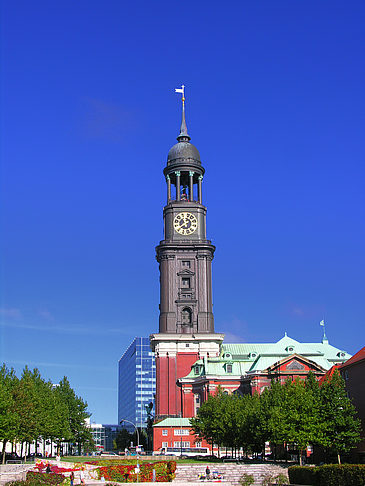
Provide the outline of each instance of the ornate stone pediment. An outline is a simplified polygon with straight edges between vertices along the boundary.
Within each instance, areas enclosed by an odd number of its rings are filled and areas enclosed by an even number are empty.
[[[185,269],[177,273],[178,276],[191,276],[195,275],[195,272],[194,272],[189,269]]]
[[[305,366],[303,364],[298,361],[294,359],[288,365],[287,363],[286,369],[289,370],[305,370]]]

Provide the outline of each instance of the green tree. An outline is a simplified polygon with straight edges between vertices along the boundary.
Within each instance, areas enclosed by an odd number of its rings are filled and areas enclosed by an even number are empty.
[[[359,442],[361,426],[355,408],[346,393],[344,381],[336,369],[331,378],[325,381],[320,388],[321,402],[321,419],[324,427],[323,434],[319,443],[325,448],[337,454],[338,463],[341,464],[341,454],[350,450]]]
[[[224,429],[227,425],[224,415],[222,404],[222,391],[218,388],[216,395],[209,395],[207,400],[202,405],[199,409],[196,417],[190,419],[190,423],[194,432],[200,437],[205,439],[212,444],[215,443],[221,445],[226,438],[226,432]]]
[[[81,397],[77,396],[75,392],[71,387],[67,377],[64,377],[60,382],[57,391],[60,398],[66,408],[63,410],[67,410],[67,418],[68,426],[64,430],[66,437],[68,433],[68,441],[76,442],[78,445],[78,451],[81,455],[81,448],[83,444],[88,444],[89,447],[93,444],[91,431],[86,424],[86,420],[90,415],[87,411],[87,404]]]
[[[0,369],[0,441],[2,441],[2,463],[5,463],[5,451],[7,442],[15,440],[19,427],[19,417],[17,413],[15,405],[14,392],[13,392],[18,380],[13,369],[8,370],[4,363]]]
[[[27,445],[37,439],[40,431],[38,414],[39,406],[39,399],[32,373],[26,365],[23,371],[20,380],[18,380],[13,390],[14,395],[15,409],[19,420],[17,434],[17,440],[22,443],[25,442],[26,448],[23,456],[27,456]]]
[[[320,405],[314,392],[311,386],[306,386],[304,381],[298,378],[293,382],[286,382],[283,387],[285,394],[284,412],[286,423],[284,430],[284,437],[285,441],[297,444],[299,455],[299,463],[302,464],[302,454],[309,444],[318,442],[319,438],[320,424]]]
[[[133,440],[133,434],[129,433],[127,429],[123,428],[124,429],[119,430],[116,436],[115,443],[116,441],[116,449],[121,450],[125,450],[123,449],[128,448]]]

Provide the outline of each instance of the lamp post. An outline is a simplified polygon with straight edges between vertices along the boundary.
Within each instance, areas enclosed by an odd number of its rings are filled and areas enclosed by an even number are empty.
[[[137,457],[137,468],[136,466],[137,472],[137,484],[139,481],[139,454],[138,456],[139,448],[139,432],[137,426],[132,422],[126,419],[122,419],[120,422],[121,425],[123,421],[124,422],[127,422],[134,426],[135,429],[137,434],[137,445],[136,449]]]

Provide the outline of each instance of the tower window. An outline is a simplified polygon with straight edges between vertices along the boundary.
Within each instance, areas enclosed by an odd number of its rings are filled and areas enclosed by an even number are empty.
[[[185,288],[190,288],[190,278],[186,277],[183,277],[182,280],[182,287]]]
[[[181,317],[182,319],[182,324],[191,324],[192,320],[192,313],[190,308],[184,308],[182,311]]]

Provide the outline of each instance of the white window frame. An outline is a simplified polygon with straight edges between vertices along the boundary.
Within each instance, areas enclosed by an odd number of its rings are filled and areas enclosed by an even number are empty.
[[[191,446],[190,442],[188,441],[174,441],[174,448],[190,448]]]
[[[186,436],[190,435],[190,430],[188,429],[174,429],[174,435],[177,436]]]

